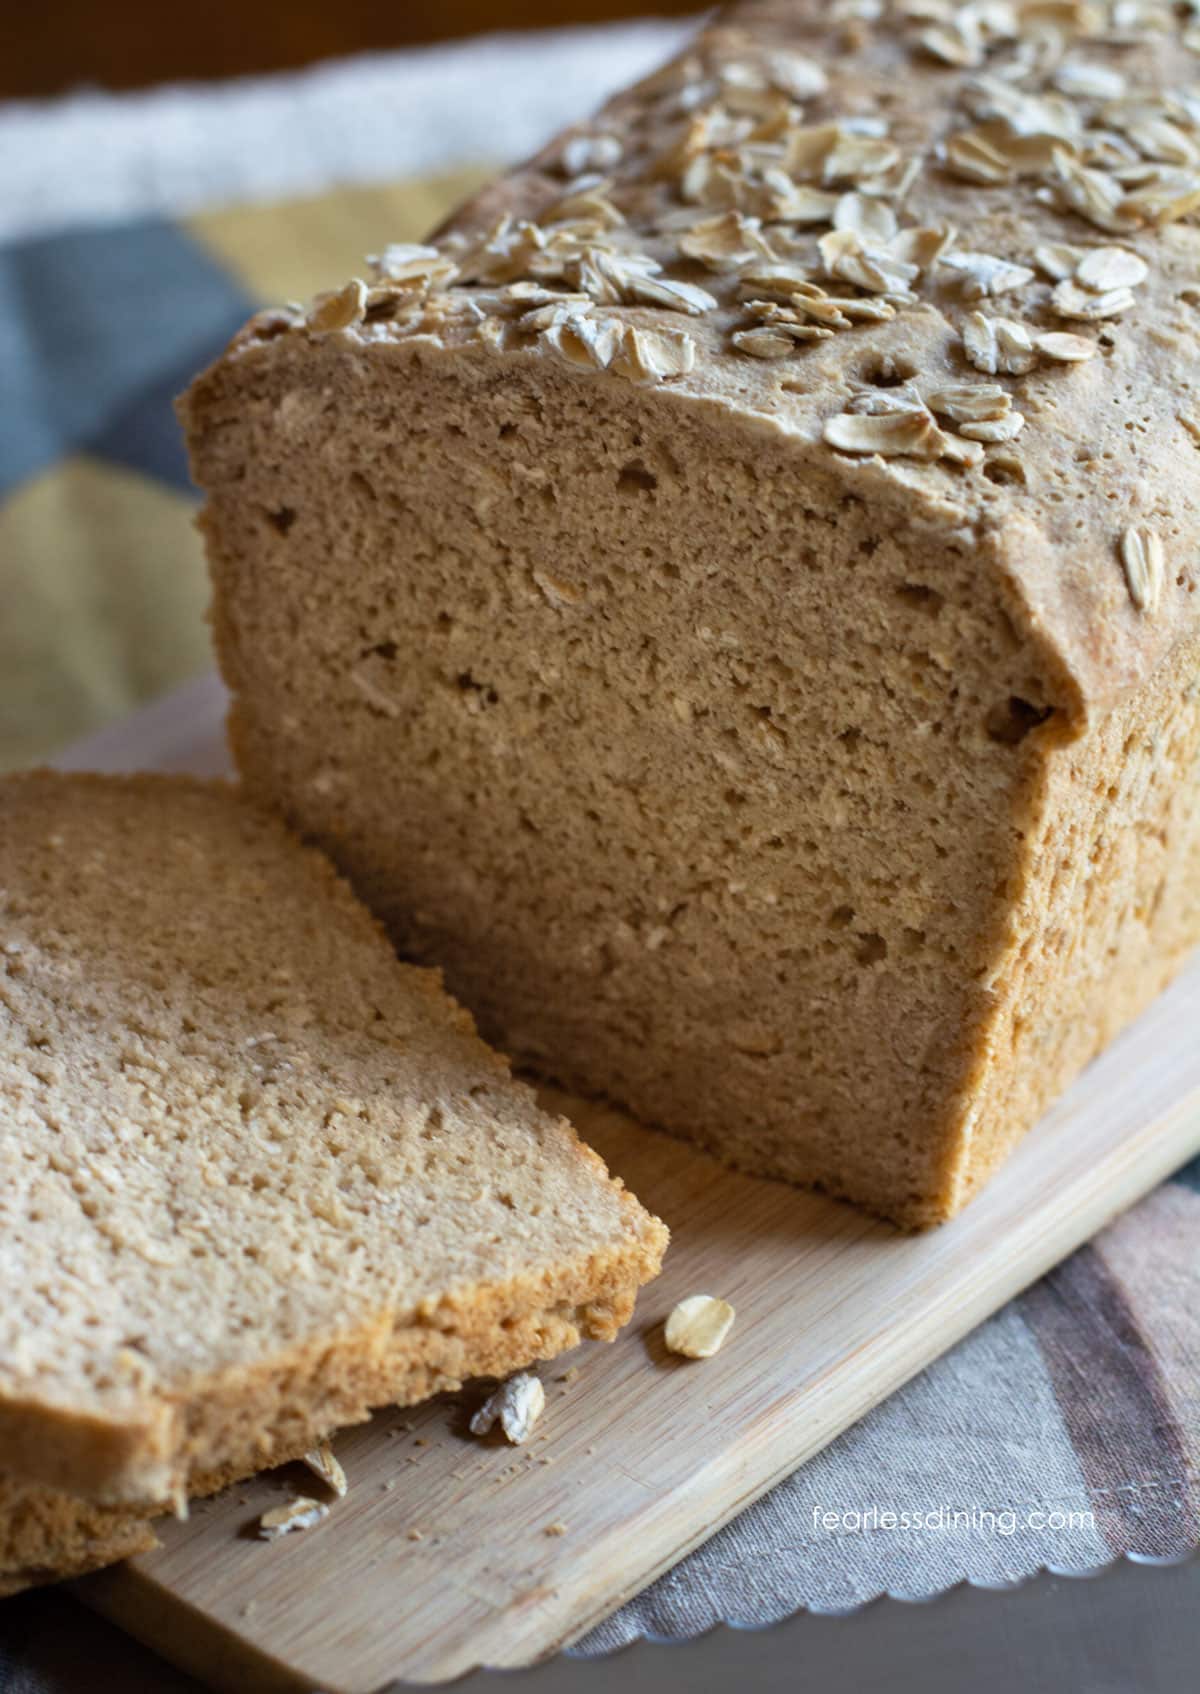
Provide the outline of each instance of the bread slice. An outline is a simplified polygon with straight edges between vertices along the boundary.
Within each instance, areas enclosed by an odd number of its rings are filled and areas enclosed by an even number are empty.
[[[994,33],[965,12],[933,30],[900,5],[848,20],[826,0],[760,0],[724,14],[678,58],[466,205],[425,250],[383,250],[376,281],[256,319],[184,402],[215,585],[214,625],[243,780],[332,855],[409,957],[437,961],[490,1040],[574,1088],[603,1093],[743,1167],[821,1185],[908,1225],[935,1222],[961,1207],[1073,1075],[1164,986],[1200,937],[1200,457],[1195,385],[1196,174],[1169,166],[1152,110],[1200,141],[1184,18],[1113,36],[1105,8],[1065,7],[1062,38],[1024,7]]]
[[[156,1538],[146,1515],[124,1506],[105,1506],[7,1476],[0,1476],[0,1599],[44,1582],[78,1576],[153,1548]]]
[[[0,1598],[40,1584],[77,1576],[150,1550],[157,1544],[152,1519],[163,1512],[166,1502],[140,1504],[103,1504],[0,1472]],[[190,1473],[187,1488],[190,1499],[211,1495],[247,1477],[262,1466],[253,1452],[245,1452],[215,1471]],[[269,1461],[272,1468],[303,1458],[310,1444],[306,1443],[292,1451],[276,1450]]]
[[[386,1402],[411,1403],[477,1374],[501,1375],[591,1337],[610,1338],[631,1313],[637,1287],[657,1272],[667,1235],[563,1122],[545,1115],[429,972],[399,964],[383,934],[324,859],[224,785],[157,777],[117,779],[37,773],[0,782],[0,1448],[8,1472],[104,1503],[154,1503],[184,1495],[192,1478],[233,1465],[258,1469]]]

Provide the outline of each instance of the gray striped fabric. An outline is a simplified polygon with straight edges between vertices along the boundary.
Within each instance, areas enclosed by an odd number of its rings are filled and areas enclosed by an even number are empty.
[[[844,1611],[885,1593],[911,1599],[927,1597],[965,1579],[984,1584],[1011,1584],[1045,1567],[1077,1574],[1118,1556],[1181,1557],[1200,1545],[1200,1164],[1198,1159],[952,1350],[582,1641],[575,1651],[599,1654],[642,1635],[690,1636],[723,1619],[759,1625],[801,1609]]]

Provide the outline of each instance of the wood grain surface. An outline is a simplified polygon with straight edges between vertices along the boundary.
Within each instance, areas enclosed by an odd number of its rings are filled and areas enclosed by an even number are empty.
[[[613,1347],[591,1346],[543,1368],[548,1404],[534,1439],[523,1449],[470,1436],[466,1420],[483,1391],[379,1416],[335,1442],[351,1488],[319,1527],[268,1545],[252,1534],[259,1513],[295,1492],[321,1493],[304,1470],[281,1470],[195,1507],[188,1522],[164,1525],[159,1550],[79,1585],[90,1603],[214,1686],[247,1691],[303,1688],[369,1694],[395,1679],[440,1682],[478,1665],[526,1665],[578,1636],[804,1460],[1200,1148],[1200,965],[1195,966],[1092,1067],[963,1215],[934,1233],[906,1238],[838,1203],[724,1170],[707,1157],[597,1105],[550,1096],[674,1232],[663,1277],[644,1291],[634,1322]],[[737,1322],[722,1351],[710,1361],[684,1362],[665,1354],[660,1326],[676,1299],[697,1292],[722,1295],[737,1308]]]

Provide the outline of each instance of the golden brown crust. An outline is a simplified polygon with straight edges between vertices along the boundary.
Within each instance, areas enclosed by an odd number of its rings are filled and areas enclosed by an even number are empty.
[[[301,1428],[294,1418],[282,1424],[271,1396],[275,1385],[260,1381],[256,1398],[244,1392],[194,1410],[207,1451],[231,1454],[215,1464],[193,1452],[185,1493],[192,1499],[214,1494],[254,1473],[298,1460],[338,1427],[364,1419],[372,1407],[385,1402],[404,1406],[460,1387],[472,1376],[500,1378],[576,1345],[582,1337],[610,1340],[631,1315],[638,1285],[625,1264],[615,1276],[582,1272],[579,1281],[589,1297],[586,1310],[564,1310],[558,1299],[541,1313],[486,1300],[473,1303],[469,1326],[456,1321],[452,1331],[442,1326],[453,1317],[437,1308],[422,1315],[432,1333],[427,1337],[385,1338],[386,1360],[379,1361],[374,1377],[363,1376],[359,1354],[381,1338],[360,1335],[347,1343],[345,1361],[326,1358],[323,1375],[338,1376],[352,1399],[329,1397],[324,1404],[330,1417]],[[105,1505],[0,1472],[0,1597],[43,1583],[74,1577],[151,1549],[156,1544],[149,1520],[168,1511],[166,1501],[142,1506]],[[659,1261],[649,1243],[641,1267],[647,1276],[656,1274]],[[396,1361],[399,1354],[409,1355],[405,1375]]]
[[[364,360],[412,339],[430,359],[473,346],[512,365],[555,358],[553,330],[521,332],[501,290],[515,282],[572,298],[591,291],[601,316],[694,342],[693,363],[661,380],[675,403],[735,411],[768,433],[812,443],[880,368],[909,376],[925,396],[959,384],[999,383],[1025,423],[1019,438],[988,444],[975,465],[913,457],[838,459],[857,492],[873,501],[947,510],[994,541],[988,564],[1018,586],[1023,624],[1061,672],[1060,705],[1098,713],[1145,677],[1200,616],[1192,555],[1172,540],[1200,523],[1200,424],[1178,371],[1197,349],[1192,283],[1200,258],[1195,208],[1154,221],[1133,204],[1163,178],[1186,208],[1200,191],[1200,110],[1190,93],[1196,56],[1181,40],[1190,18],[1164,6],[1147,25],[1117,28],[1104,6],[1064,5],[1050,21],[1036,4],[1014,5],[1012,26],[984,25],[977,48],[956,61],[926,47],[929,19],[892,0],[872,19],[838,19],[824,0],[754,0],[728,9],[674,60],[471,199],[435,235],[460,275],[438,275],[424,303],[408,281],[375,289],[357,320],[329,335]],[[759,219],[774,262],[800,263],[832,293],[870,302],[881,297],[823,274],[815,243],[830,228],[833,201],[858,187],[894,206],[902,230],[952,230],[951,255],[981,253],[1027,269],[1027,282],[978,299],[948,257],[927,268],[891,319],[861,322],[773,361],[744,355],[731,338],[757,323],[746,307],[756,289],[739,281],[771,266],[712,269],[679,250],[688,224],[732,209]],[[545,239],[561,228],[591,228],[597,247],[653,259],[665,276],[710,297],[708,310],[612,300],[587,274],[559,273],[540,245],[526,267],[477,252],[505,221],[533,223]],[[1060,316],[1054,280],[1034,255],[1054,243],[1087,250],[1117,246],[1150,267],[1129,305],[1092,320]],[[1035,335],[1069,332],[1096,343],[1098,356],[1076,366],[1038,357],[1030,370],[983,377],[964,354],[963,323],[978,310],[1019,321]],[[788,138],[836,124],[877,126],[902,158],[878,179],[796,165]],[[1102,174],[1123,154],[1132,208],[1106,224],[1071,208],[1055,153]],[[1169,567],[1151,616],[1133,604],[1121,572],[1121,536],[1140,525],[1162,533]],[[586,166],[621,221],[573,204],[566,146],[600,136],[621,143],[617,161]],[[976,132],[1027,161],[1005,181],[979,181],[946,163],[947,146]],[[251,321],[225,357],[269,366],[305,317],[278,310]],[[775,211],[750,162],[757,148],[760,168],[792,169],[796,182],[831,201],[827,218]],[[789,103],[787,71],[774,85],[771,55],[799,55],[826,86]],[[568,366],[586,383],[630,383],[622,358],[601,371],[573,344]],[[203,376],[180,405],[189,429],[202,430],[212,385]],[[1084,68],[1125,90],[1108,100],[1069,77]],[[688,163],[715,161],[708,186],[684,181]],[[976,8],[947,5],[945,35],[976,27],[952,19]],[[706,147],[695,126],[712,119]]]

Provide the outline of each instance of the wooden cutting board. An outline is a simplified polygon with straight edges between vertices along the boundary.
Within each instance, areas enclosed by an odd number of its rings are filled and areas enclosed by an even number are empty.
[[[957,1220],[930,1234],[906,1238],[840,1204],[725,1170],[704,1155],[596,1105],[551,1097],[674,1233],[663,1276],[643,1292],[634,1321],[614,1346],[591,1345],[543,1369],[548,1407],[527,1448],[471,1437],[465,1425],[481,1393],[379,1416],[335,1442],[351,1489],[318,1527],[268,1545],[253,1535],[259,1514],[297,1492],[320,1495],[320,1483],[296,1466],[237,1487],[160,1529],[161,1548],[79,1585],[88,1601],[202,1679],[240,1694],[318,1688],[333,1694],[373,1694],[394,1678],[438,1683],[477,1667],[526,1665],[582,1634],[1200,1149],[1200,962],[1088,1071],[979,1198]],[[142,765],[220,769],[219,693],[206,683],[143,716],[136,732],[106,732],[70,762],[114,769]],[[662,1348],[662,1320],[681,1296],[718,1293],[736,1306],[737,1322],[722,1351],[709,1361],[680,1362]]]

